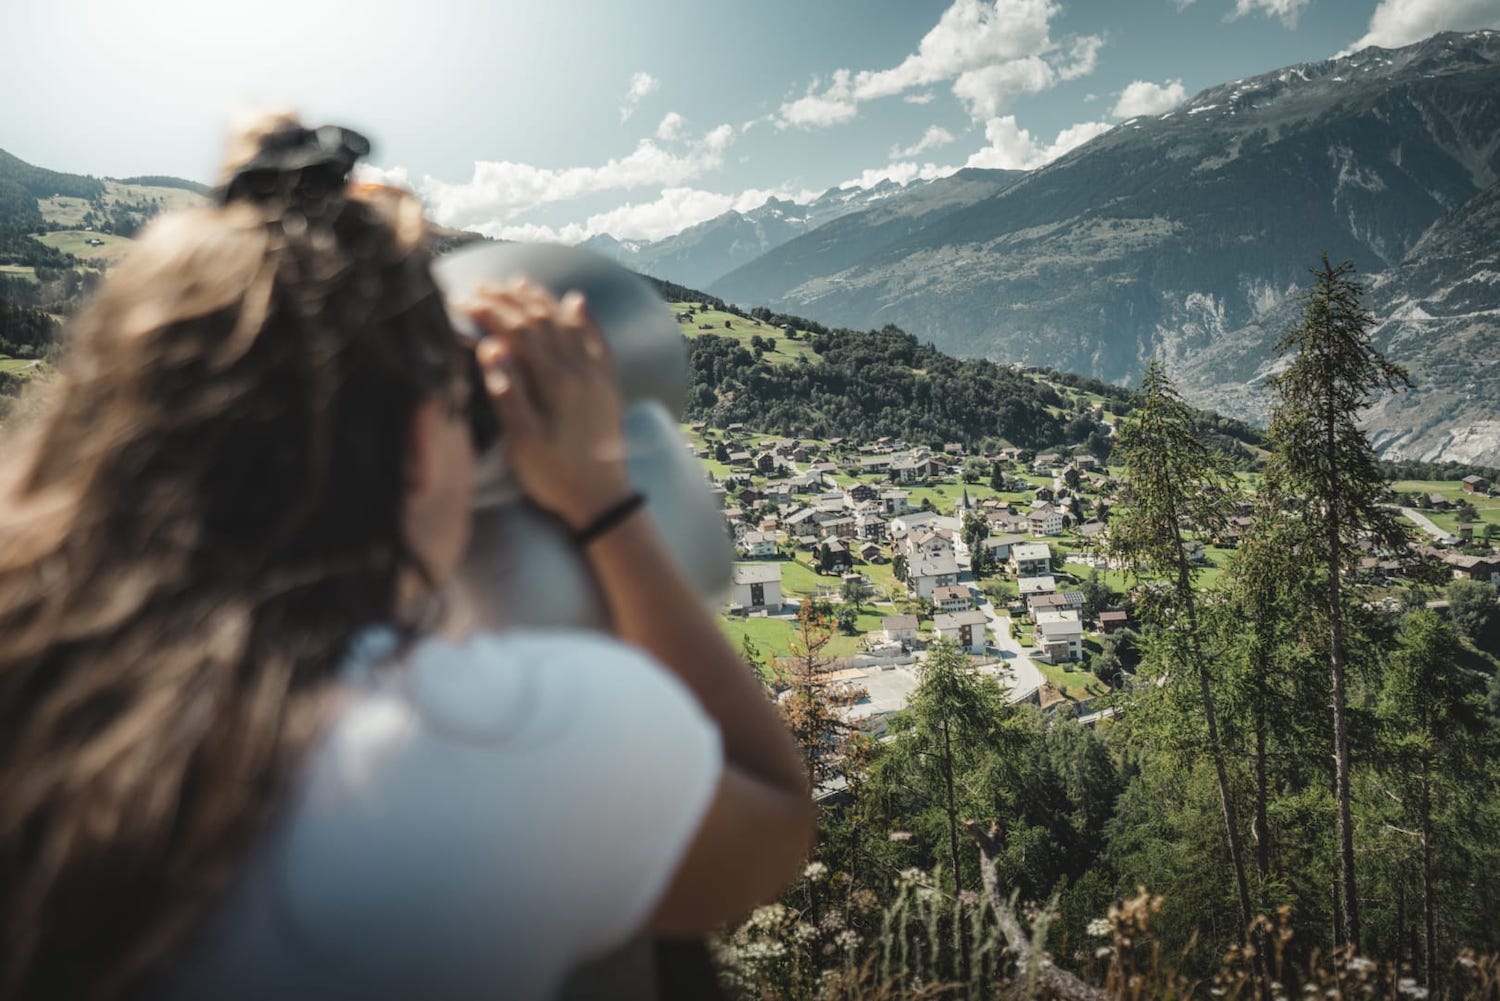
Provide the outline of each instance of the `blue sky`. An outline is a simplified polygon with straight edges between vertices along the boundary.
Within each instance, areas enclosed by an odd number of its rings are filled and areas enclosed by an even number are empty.
[[[1447,28],[1500,27],[1500,0],[761,0],[544,0],[366,0],[358,4],[303,0],[261,0],[253,6],[182,0],[5,0],[0,18],[0,147],[44,167],[114,176],[159,172],[209,180],[228,123],[250,108],[295,107],[310,120],[355,124],[375,139],[377,173],[416,188],[439,221],[496,235],[577,238],[601,231],[636,240],[660,237],[730,208],[751,208],[772,194],[802,199],[835,185],[945,173],[964,166],[1036,167],[1135,113],[1160,113],[1204,87],[1369,44],[1400,46]]]

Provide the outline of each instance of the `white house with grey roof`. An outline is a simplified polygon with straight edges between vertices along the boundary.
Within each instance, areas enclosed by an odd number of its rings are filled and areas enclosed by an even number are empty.
[[[985,651],[987,640],[986,626],[987,618],[984,612],[977,609],[936,615],[933,620],[934,629],[941,638],[953,641],[961,648],[972,653],[981,654]]]
[[[779,610],[783,603],[782,586],[782,563],[741,563],[734,566],[732,572],[731,605],[747,609],[764,609]]]
[[[1044,575],[1050,571],[1051,561],[1051,551],[1047,544],[1026,544],[1011,547],[1010,566],[1012,573],[1019,577],[1030,577]]]
[[[937,588],[958,583],[959,570],[957,560],[950,556],[932,560],[920,560],[910,561],[907,566],[907,591],[916,597],[931,599]]]

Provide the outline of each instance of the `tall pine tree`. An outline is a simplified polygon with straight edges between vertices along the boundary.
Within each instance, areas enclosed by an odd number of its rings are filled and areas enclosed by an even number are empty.
[[[1391,549],[1405,544],[1394,514],[1380,502],[1387,487],[1374,452],[1359,424],[1359,415],[1383,393],[1411,384],[1405,370],[1386,359],[1370,342],[1374,316],[1361,304],[1362,287],[1354,280],[1351,262],[1332,265],[1324,254],[1307,299],[1303,320],[1278,342],[1277,354],[1292,359],[1286,369],[1270,381],[1274,399],[1270,436],[1274,453],[1268,474],[1283,492],[1303,502],[1303,516],[1314,542],[1309,554],[1318,560],[1326,583],[1318,598],[1325,621],[1333,735],[1334,789],[1342,938],[1357,949],[1361,940],[1353,833],[1348,712],[1348,647],[1346,603],[1342,574],[1358,557],[1357,543],[1365,537]]]
[[[1239,906],[1242,939],[1248,946],[1253,914],[1239,823],[1205,651],[1187,530],[1218,535],[1227,521],[1232,492],[1230,475],[1222,459],[1196,434],[1192,412],[1180,398],[1158,359],[1150,360],[1129,416],[1119,427],[1114,454],[1124,468],[1126,484],[1110,525],[1107,552],[1138,575],[1161,575],[1169,584],[1157,611],[1167,627],[1161,640],[1170,646],[1172,659],[1182,665],[1197,686],[1199,707],[1206,730],[1206,748],[1214,768],[1231,867]]]

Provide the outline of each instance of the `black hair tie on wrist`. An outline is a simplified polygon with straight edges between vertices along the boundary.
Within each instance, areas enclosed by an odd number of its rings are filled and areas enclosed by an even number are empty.
[[[581,548],[605,534],[645,504],[646,498],[640,492],[634,492],[604,511],[584,527],[573,534],[574,542]]]

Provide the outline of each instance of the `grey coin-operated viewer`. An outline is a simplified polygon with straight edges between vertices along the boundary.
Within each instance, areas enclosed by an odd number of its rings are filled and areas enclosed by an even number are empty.
[[[699,467],[678,429],[687,389],[687,349],[666,304],[642,278],[600,255],[574,247],[540,244],[479,244],[452,253],[434,264],[433,274],[448,303],[461,301],[483,284],[502,284],[524,276],[559,297],[572,290],[581,291],[615,358],[623,401],[628,473],[681,569],[707,601],[719,601],[727,594],[733,555],[720,512]],[[557,627],[608,629],[608,614],[583,556],[557,521],[528,504],[497,446],[479,459],[472,541],[455,581],[454,618],[460,628]],[[454,321],[472,330],[466,318]]]

